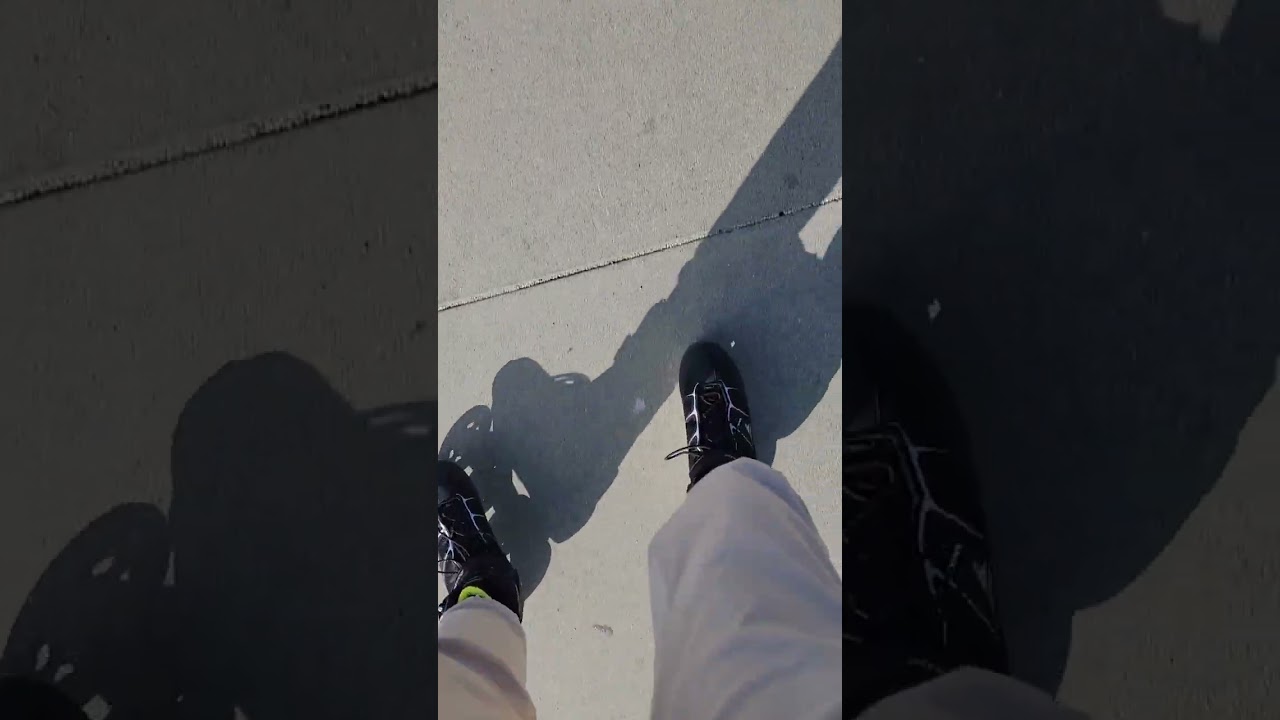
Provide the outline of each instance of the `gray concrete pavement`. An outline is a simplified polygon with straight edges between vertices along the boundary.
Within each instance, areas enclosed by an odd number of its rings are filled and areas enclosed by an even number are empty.
[[[829,141],[820,147],[798,145],[779,154],[769,182],[745,182],[767,145],[812,82],[840,37],[839,3],[824,2],[795,5],[760,3],[560,3],[553,12],[540,2],[497,7],[441,2],[441,212],[440,299],[445,303],[643,251],[675,239],[692,237],[802,207],[828,196],[840,162]],[[830,123],[839,116],[839,92],[823,96],[835,106],[814,106],[812,122]]]
[[[632,718],[647,715],[653,677],[645,548],[683,496],[688,464],[661,458],[685,443],[675,375],[682,350],[701,336],[718,339],[741,364],[763,453],[797,485],[839,567],[840,289],[840,7],[836,2],[804,6],[580,3],[493,9],[451,1],[441,5],[440,354],[442,450],[461,453],[492,509],[492,521],[526,582],[531,692],[542,716]]]
[[[704,334],[728,344],[748,377],[766,456],[798,486],[840,566],[837,433],[846,393],[839,303],[853,294],[890,306],[935,351],[966,411],[986,489],[1015,672],[1097,717],[1265,717],[1277,705],[1276,452],[1277,207],[1268,194],[1275,158],[1276,12],[1263,3],[953,4],[918,0],[858,6],[843,43],[839,5],[527,3],[500,8],[450,2],[440,9],[440,100],[428,93],[120,178],[112,167],[121,157],[163,158],[364,102],[436,74],[436,41],[419,5],[222,5],[177,9],[146,1],[75,10],[57,4],[14,9],[1,29],[0,198],[55,180],[75,189],[0,209],[0,624],[8,631],[0,671],[35,671],[136,716],[387,717],[430,705],[427,486],[431,432],[474,462],[497,528],[527,580],[532,691],[544,716],[642,717],[647,706],[651,670],[644,545],[681,497],[682,465],[659,459],[683,441],[673,392],[679,351]],[[841,215],[846,209],[858,230],[846,264]],[[439,248],[434,231],[437,118],[439,123]],[[434,252],[440,261],[435,315],[428,309]],[[842,120],[842,60],[855,93]]]
[[[427,642],[434,625],[428,508],[431,442],[412,433],[435,423],[436,336],[433,322],[436,98],[429,94],[153,170],[0,209],[0,578],[0,621],[7,638],[0,670],[55,678],[82,703],[95,699],[130,717],[230,716],[237,706],[246,717],[391,717],[409,707],[431,713]],[[401,463],[391,450],[415,438],[426,466]]]
[[[406,0],[356,4],[340,2],[231,2],[173,3],[160,0],[125,0],[107,5],[67,3],[22,4],[7,8],[0,30],[0,91],[5,111],[0,114],[0,195],[40,182],[91,174],[109,160],[141,151],[175,150],[200,144],[210,130],[237,128],[246,122],[311,111],[318,105],[358,101],[360,89],[397,83],[408,78],[434,77],[437,52],[432,4]]]
[[[927,2],[862,7],[852,26],[849,88],[855,174],[842,186],[840,203],[859,231],[844,269],[843,291],[890,307],[926,341],[950,376],[971,425],[993,527],[999,587],[1016,673],[1096,717],[1263,717],[1275,703],[1269,668],[1280,654],[1275,641],[1270,437],[1279,431],[1263,397],[1276,382],[1274,208],[1258,192],[1275,160],[1266,118],[1274,117],[1275,43],[1267,44],[1265,7],[1244,3],[1185,24],[1166,18],[1166,9],[1081,7],[1064,3],[1013,13],[1007,6],[942,6]],[[653,240],[633,239],[667,218],[699,218],[698,180],[670,199],[624,132],[599,140],[637,115],[624,102],[665,80],[690,118],[675,123],[691,139],[664,167],[738,134],[740,114],[701,109],[680,90],[698,85],[701,53],[723,59],[727,30],[712,22],[706,45],[713,50],[665,47],[663,78],[626,64],[600,36],[611,32],[620,45],[636,31],[599,9],[562,20],[582,42],[522,43],[506,62],[480,20],[454,20],[467,41],[442,44],[442,94],[447,98],[450,73],[498,88],[505,69],[525,84],[457,100],[454,155],[442,140],[442,306],[511,292],[442,313],[442,379],[459,372],[460,402],[444,399],[441,426],[461,415],[509,446],[496,470],[496,522],[536,585],[530,598],[531,680],[538,701],[556,715],[584,710],[609,717],[640,714],[647,685],[618,667],[646,672],[643,651],[609,639],[645,640],[643,621],[609,636],[613,606],[637,612],[634,598],[597,590],[640,581],[640,567],[591,565],[592,552],[625,563],[613,540],[639,551],[651,529],[632,502],[625,513],[611,508],[636,493],[630,475],[663,477],[657,461],[669,399],[652,418],[595,424],[625,429],[605,436],[601,457],[582,450],[574,420],[625,415],[626,406],[653,408],[637,366],[670,367],[669,356],[650,348],[680,345],[669,333],[654,341],[645,330],[708,323],[743,296],[727,290],[781,277],[820,277],[790,268],[749,239],[756,231],[788,247],[797,229],[770,223],[696,242],[741,208],[784,211],[803,204],[776,189],[788,187],[780,158],[831,144],[777,140],[823,134],[810,124],[782,122],[772,140],[758,140],[761,172],[743,173],[743,188],[714,218],[690,230],[658,227]],[[634,261],[634,254],[695,238],[675,287],[646,270],[684,248]],[[610,171],[591,201],[592,176],[572,160],[602,146],[633,160]],[[627,294],[649,310],[619,326],[636,336],[602,348],[582,342],[627,316]],[[795,349],[754,366],[793,368],[804,342],[773,343]],[[657,219],[617,208],[635,196],[663,209]],[[762,51],[766,59],[742,86],[793,60]],[[687,276],[713,288],[696,302],[682,302]],[[823,116],[797,95],[788,118]],[[581,242],[603,224],[616,248]],[[828,398],[778,448],[812,429]],[[731,324],[726,341],[773,324]],[[484,211],[453,211],[482,197],[502,198]],[[527,292],[512,287],[587,269]],[[780,298],[766,292],[743,304],[754,309]],[[782,469],[804,477],[811,455]],[[493,404],[491,412],[465,415],[468,403]],[[489,195],[468,170],[503,189]],[[578,82],[556,87],[558,73],[577,73]],[[555,103],[521,93],[535,85]],[[577,208],[591,202],[605,210],[594,216]],[[843,336],[856,354],[856,327]],[[572,479],[549,470],[580,467]]]

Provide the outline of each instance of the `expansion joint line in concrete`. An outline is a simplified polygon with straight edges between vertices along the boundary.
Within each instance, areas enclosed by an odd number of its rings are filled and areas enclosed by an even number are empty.
[[[707,233],[677,239],[649,248],[574,268],[447,302],[438,305],[437,313],[462,307],[570,277],[652,255],[740,230],[749,228],[842,201],[842,194],[836,194],[825,199]]]
[[[280,114],[253,118],[209,130],[184,133],[157,145],[133,150],[105,161],[61,169],[19,181],[15,187],[0,187],[0,208],[122,177],[276,136],[332,119],[427,94],[436,90],[438,82],[435,74],[420,73],[356,89],[324,102],[302,105]]]

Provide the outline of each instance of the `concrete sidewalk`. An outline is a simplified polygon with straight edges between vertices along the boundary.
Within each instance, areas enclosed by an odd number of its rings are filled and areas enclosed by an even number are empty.
[[[0,600],[4,647],[0,670],[52,680],[95,717],[394,717],[407,711],[429,716],[433,582],[424,569],[431,544],[427,496],[436,393],[434,300],[436,123],[434,7],[411,1],[354,7],[344,2],[177,5],[146,0],[100,5],[53,3],[12,8],[0,30],[0,92],[7,108],[0,122]]]
[[[407,636],[433,630],[431,583],[423,572],[415,589],[403,567],[421,564],[431,543],[421,512],[398,522],[388,508],[427,507],[425,469],[410,488],[353,464],[366,440],[347,428],[360,411],[417,401],[431,409],[420,422],[434,421],[436,341],[430,308],[434,247],[421,219],[432,209],[431,183],[421,172],[433,163],[435,98],[429,96],[290,133],[285,136],[0,210],[0,320],[6,349],[0,369],[0,477],[0,622],[9,633],[2,670],[59,677],[83,702],[95,696],[120,711],[170,716],[180,695],[186,712],[222,712],[238,706],[250,717],[350,717],[347,711],[430,706],[419,691],[431,662]],[[380,656],[396,664],[368,676],[367,658]],[[375,501],[383,507],[371,517],[359,508]],[[269,427],[293,428],[279,437]]]
[[[763,455],[788,476],[806,500],[836,563],[840,567],[841,269],[841,11],[838,3],[779,6],[701,2],[668,5],[563,4],[552,13],[534,4],[491,10],[449,1],[441,7],[440,423],[444,453],[461,453],[491,510],[492,523],[526,583],[531,692],[543,717],[635,718],[647,716],[652,678],[646,545],[684,497],[688,463],[662,459],[685,442],[675,374],[683,349],[703,336],[718,339],[742,367]]]
[[[122,0],[110,4],[42,3],[9,7],[0,26],[0,92],[6,111],[0,115],[0,200],[44,188],[87,183],[138,165],[212,147],[242,135],[258,134],[354,105],[369,105],[379,99],[434,82],[437,55],[432,4],[414,0],[388,0],[371,5],[336,2],[208,3],[176,4],[159,0]]]
[[[1272,172],[1275,45],[1265,4],[1245,2],[1187,23],[1186,5],[960,4],[926,1],[860,4],[843,42],[835,4],[789,8],[751,4],[526,4],[496,12],[450,2],[441,7],[440,423],[445,451],[460,450],[493,507],[493,523],[531,589],[526,615],[532,692],[543,716],[644,717],[651,680],[644,547],[680,498],[681,467],[659,459],[682,442],[673,388],[679,350],[704,333],[735,346],[761,425],[773,422],[774,463],[798,484],[839,562],[836,439],[844,379],[826,269],[845,266],[839,288],[888,306],[913,329],[944,367],[969,420],[995,541],[997,582],[1015,673],[1096,717],[1264,717],[1275,704],[1275,522],[1275,329],[1275,210],[1258,192]],[[854,96],[843,119],[829,59],[846,60]],[[825,209],[848,210],[858,233],[846,264],[841,221],[818,218]],[[848,121],[852,171],[843,179],[840,128]],[[856,327],[841,338],[856,353]]]
[[[0,29],[0,263],[0,669],[54,680],[99,717],[336,718],[429,716],[433,593],[429,491],[434,450],[459,451],[473,468],[527,586],[532,690],[544,717],[645,717],[651,678],[645,545],[683,496],[685,464],[660,458],[684,442],[674,389],[680,352],[702,336],[727,345],[747,376],[763,455],[796,483],[840,567],[839,445],[844,385],[841,299],[851,289],[891,307],[938,356],[969,419],[996,540],[997,583],[1016,671],[1097,717],[1266,717],[1275,706],[1277,493],[1277,206],[1266,193],[1276,166],[1274,9],[1261,2],[1209,3],[1222,12],[1189,26],[1185,4],[887,2],[860,6],[843,37],[839,3],[445,3],[431,33],[433,8],[412,0],[200,4],[125,0],[108,4],[39,3],[11,9]],[[847,208],[859,232],[847,263],[842,214]],[[844,70],[857,94],[841,116]]]

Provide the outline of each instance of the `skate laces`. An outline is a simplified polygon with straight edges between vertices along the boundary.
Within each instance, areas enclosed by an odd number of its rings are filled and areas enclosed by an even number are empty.
[[[665,456],[665,460],[671,460],[683,456],[705,457],[710,454],[717,454],[732,459],[737,459],[737,455],[703,441],[703,420],[712,416],[709,411],[717,406],[724,406],[730,411],[737,409],[731,399],[729,394],[732,389],[722,381],[715,381],[707,384],[697,383],[687,397],[692,401],[692,410],[686,417],[686,423],[692,422],[695,428],[689,444],[671,452]],[[729,437],[732,437],[734,429],[727,417]]]
[[[718,454],[734,461],[741,455],[727,450],[722,445],[732,446],[736,450],[737,442],[751,443],[751,433],[748,414],[733,402],[732,387],[718,379],[708,383],[698,383],[686,397],[690,402],[689,414],[685,415],[685,423],[695,425],[688,444],[667,454],[667,461],[686,455],[701,457]],[[723,439],[705,437],[704,422],[713,419],[722,421]]]
[[[715,447],[704,445],[687,445],[670,453],[665,456],[664,460],[671,460],[685,455],[704,456],[710,453],[717,453],[733,459],[738,457]]]

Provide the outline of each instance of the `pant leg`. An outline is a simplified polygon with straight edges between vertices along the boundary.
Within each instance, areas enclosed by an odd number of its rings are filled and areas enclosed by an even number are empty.
[[[525,688],[527,660],[525,636],[520,622],[511,610],[497,602],[486,598],[470,598],[444,612],[438,624],[438,717],[442,720],[536,720],[536,711]]]
[[[837,720],[841,713],[841,582],[803,502],[780,473],[759,462],[741,458],[711,472],[693,487],[680,508],[655,536],[649,548],[650,590],[655,642],[653,717],[657,720]]]
[[[1060,705],[1041,691],[1009,677],[988,671],[972,668],[961,668],[923,684],[888,697],[870,708],[860,717],[864,720],[1085,720],[1085,715]]]

